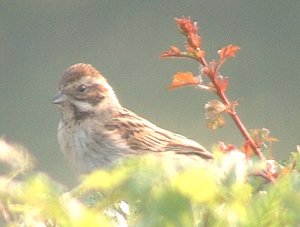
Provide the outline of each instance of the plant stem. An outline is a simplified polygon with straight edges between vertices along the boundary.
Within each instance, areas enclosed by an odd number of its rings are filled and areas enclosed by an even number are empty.
[[[234,109],[235,108],[231,108],[231,111],[228,112],[231,117],[238,128],[245,139],[249,144],[254,152],[263,160],[265,160],[265,158],[260,149],[254,141],[252,137],[250,135],[244,124],[242,122],[240,118]],[[224,92],[218,92],[218,95],[219,97],[226,106],[230,106],[231,104],[226,95]]]
[[[256,155],[258,155],[262,160],[266,159],[260,149],[255,142],[249,133],[245,126],[236,112],[234,108],[231,107],[229,112],[228,110],[228,112],[235,124],[238,128],[242,135],[249,144],[252,149]],[[219,73],[218,71],[219,69],[218,65],[215,72],[213,75],[208,75],[209,78],[211,82],[216,90],[216,93],[220,99],[223,103],[224,104],[229,107],[232,106],[232,105],[225,93],[220,88],[216,80],[217,77],[218,79]],[[202,65],[206,67],[209,67],[204,57],[201,58],[196,60]]]

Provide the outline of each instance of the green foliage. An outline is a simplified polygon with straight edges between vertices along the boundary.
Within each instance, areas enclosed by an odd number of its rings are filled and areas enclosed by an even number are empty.
[[[291,154],[291,160],[283,164],[278,171],[279,176],[275,182],[269,183],[257,176],[253,176],[253,166],[259,166],[259,163],[252,163],[247,166],[245,175],[240,176],[239,161],[228,163],[228,155],[215,153],[216,161],[202,163],[198,166],[191,166],[179,169],[170,162],[160,157],[147,156],[129,160],[110,170],[98,170],[89,175],[82,178],[82,183],[70,192],[66,192],[65,188],[44,174],[35,171],[27,172],[18,175],[18,181],[12,177],[15,166],[11,168],[11,172],[2,175],[0,180],[1,188],[0,192],[1,224],[8,226],[77,226],[200,226],[296,226],[300,224],[300,198],[299,151]],[[12,155],[18,154],[18,149],[1,141],[0,154],[4,154],[4,148]],[[12,165],[0,155],[3,162],[10,166]],[[288,171],[292,165],[294,168]],[[234,157],[230,157],[231,162]]]

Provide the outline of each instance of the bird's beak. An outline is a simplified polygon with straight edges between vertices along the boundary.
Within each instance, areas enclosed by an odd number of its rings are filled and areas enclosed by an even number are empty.
[[[58,91],[54,96],[52,99],[52,103],[55,104],[59,104],[65,102],[67,99],[67,95],[66,95],[60,91]]]

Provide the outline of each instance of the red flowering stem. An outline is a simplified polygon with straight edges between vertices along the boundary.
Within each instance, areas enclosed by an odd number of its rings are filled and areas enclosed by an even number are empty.
[[[240,118],[237,114],[233,107],[231,110],[231,111],[228,112],[231,117],[243,136],[249,144],[254,152],[263,160],[265,160],[265,158],[260,149],[257,145],[253,139],[250,135],[244,124],[242,122]],[[224,92],[220,92],[218,91],[217,93],[219,97],[226,106],[230,106],[230,104],[231,104],[226,95]]]
[[[244,138],[256,155],[258,155],[262,160],[266,159],[260,149],[251,136],[245,126],[236,112],[234,108],[230,108],[232,109],[228,112]],[[207,74],[208,77],[213,85],[215,89],[216,93],[222,102],[224,104],[229,107],[232,106],[224,91],[222,90],[218,84],[217,79],[219,77],[218,73],[221,66],[224,62],[224,59],[223,61],[221,60],[216,66],[213,74]],[[209,66],[205,58],[203,57],[198,58],[192,55],[182,52],[180,54],[175,57],[180,57],[191,58],[194,60],[198,61],[201,65],[205,67],[209,67]]]
[[[236,53],[240,48],[237,46],[231,44],[223,48],[219,52],[220,56],[220,60],[213,65],[208,64],[204,56],[205,52],[201,48],[201,36],[197,35],[198,28],[196,23],[191,21],[190,18],[181,17],[183,18],[177,18],[175,19],[180,31],[186,38],[186,48],[187,52],[182,52],[176,47],[171,47],[171,51],[166,52],[161,56],[166,57],[185,57],[194,59],[207,69],[206,74],[210,80],[214,88],[216,93],[220,99],[226,106],[230,107],[230,111],[227,111],[240,131],[245,139],[247,143],[255,153],[257,155],[263,160],[265,160],[265,158],[261,151],[259,146],[258,146],[250,135],[246,128],[237,114],[234,107],[227,97],[225,93],[226,88],[224,82],[220,84],[222,78],[219,74],[219,70],[227,58],[234,57]]]
[[[231,117],[241,133],[252,149],[255,153],[257,155],[263,160],[265,160],[265,158],[263,154],[260,149],[251,136],[245,126],[236,112],[234,108],[230,108],[232,109],[228,112]],[[231,103],[225,93],[219,86],[216,80],[217,77],[218,79],[218,68],[220,67],[217,67],[215,73],[208,76],[213,86],[216,90],[216,93],[223,103],[224,104],[229,107],[232,106]],[[199,59],[200,64],[204,65],[204,66],[208,67],[208,65],[206,61],[203,56],[203,58]]]

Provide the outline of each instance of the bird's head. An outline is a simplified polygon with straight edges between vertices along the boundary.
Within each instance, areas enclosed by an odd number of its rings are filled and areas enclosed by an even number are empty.
[[[79,63],[68,68],[63,75],[61,80],[59,84],[58,90],[52,100],[52,103],[60,105],[61,112],[64,114],[74,115],[76,117],[85,116],[89,114],[104,113],[107,109],[111,110],[120,107],[118,100],[112,88],[98,70],[89,64]],[[73,113],[63,113],[67,111],[75,112]]]

